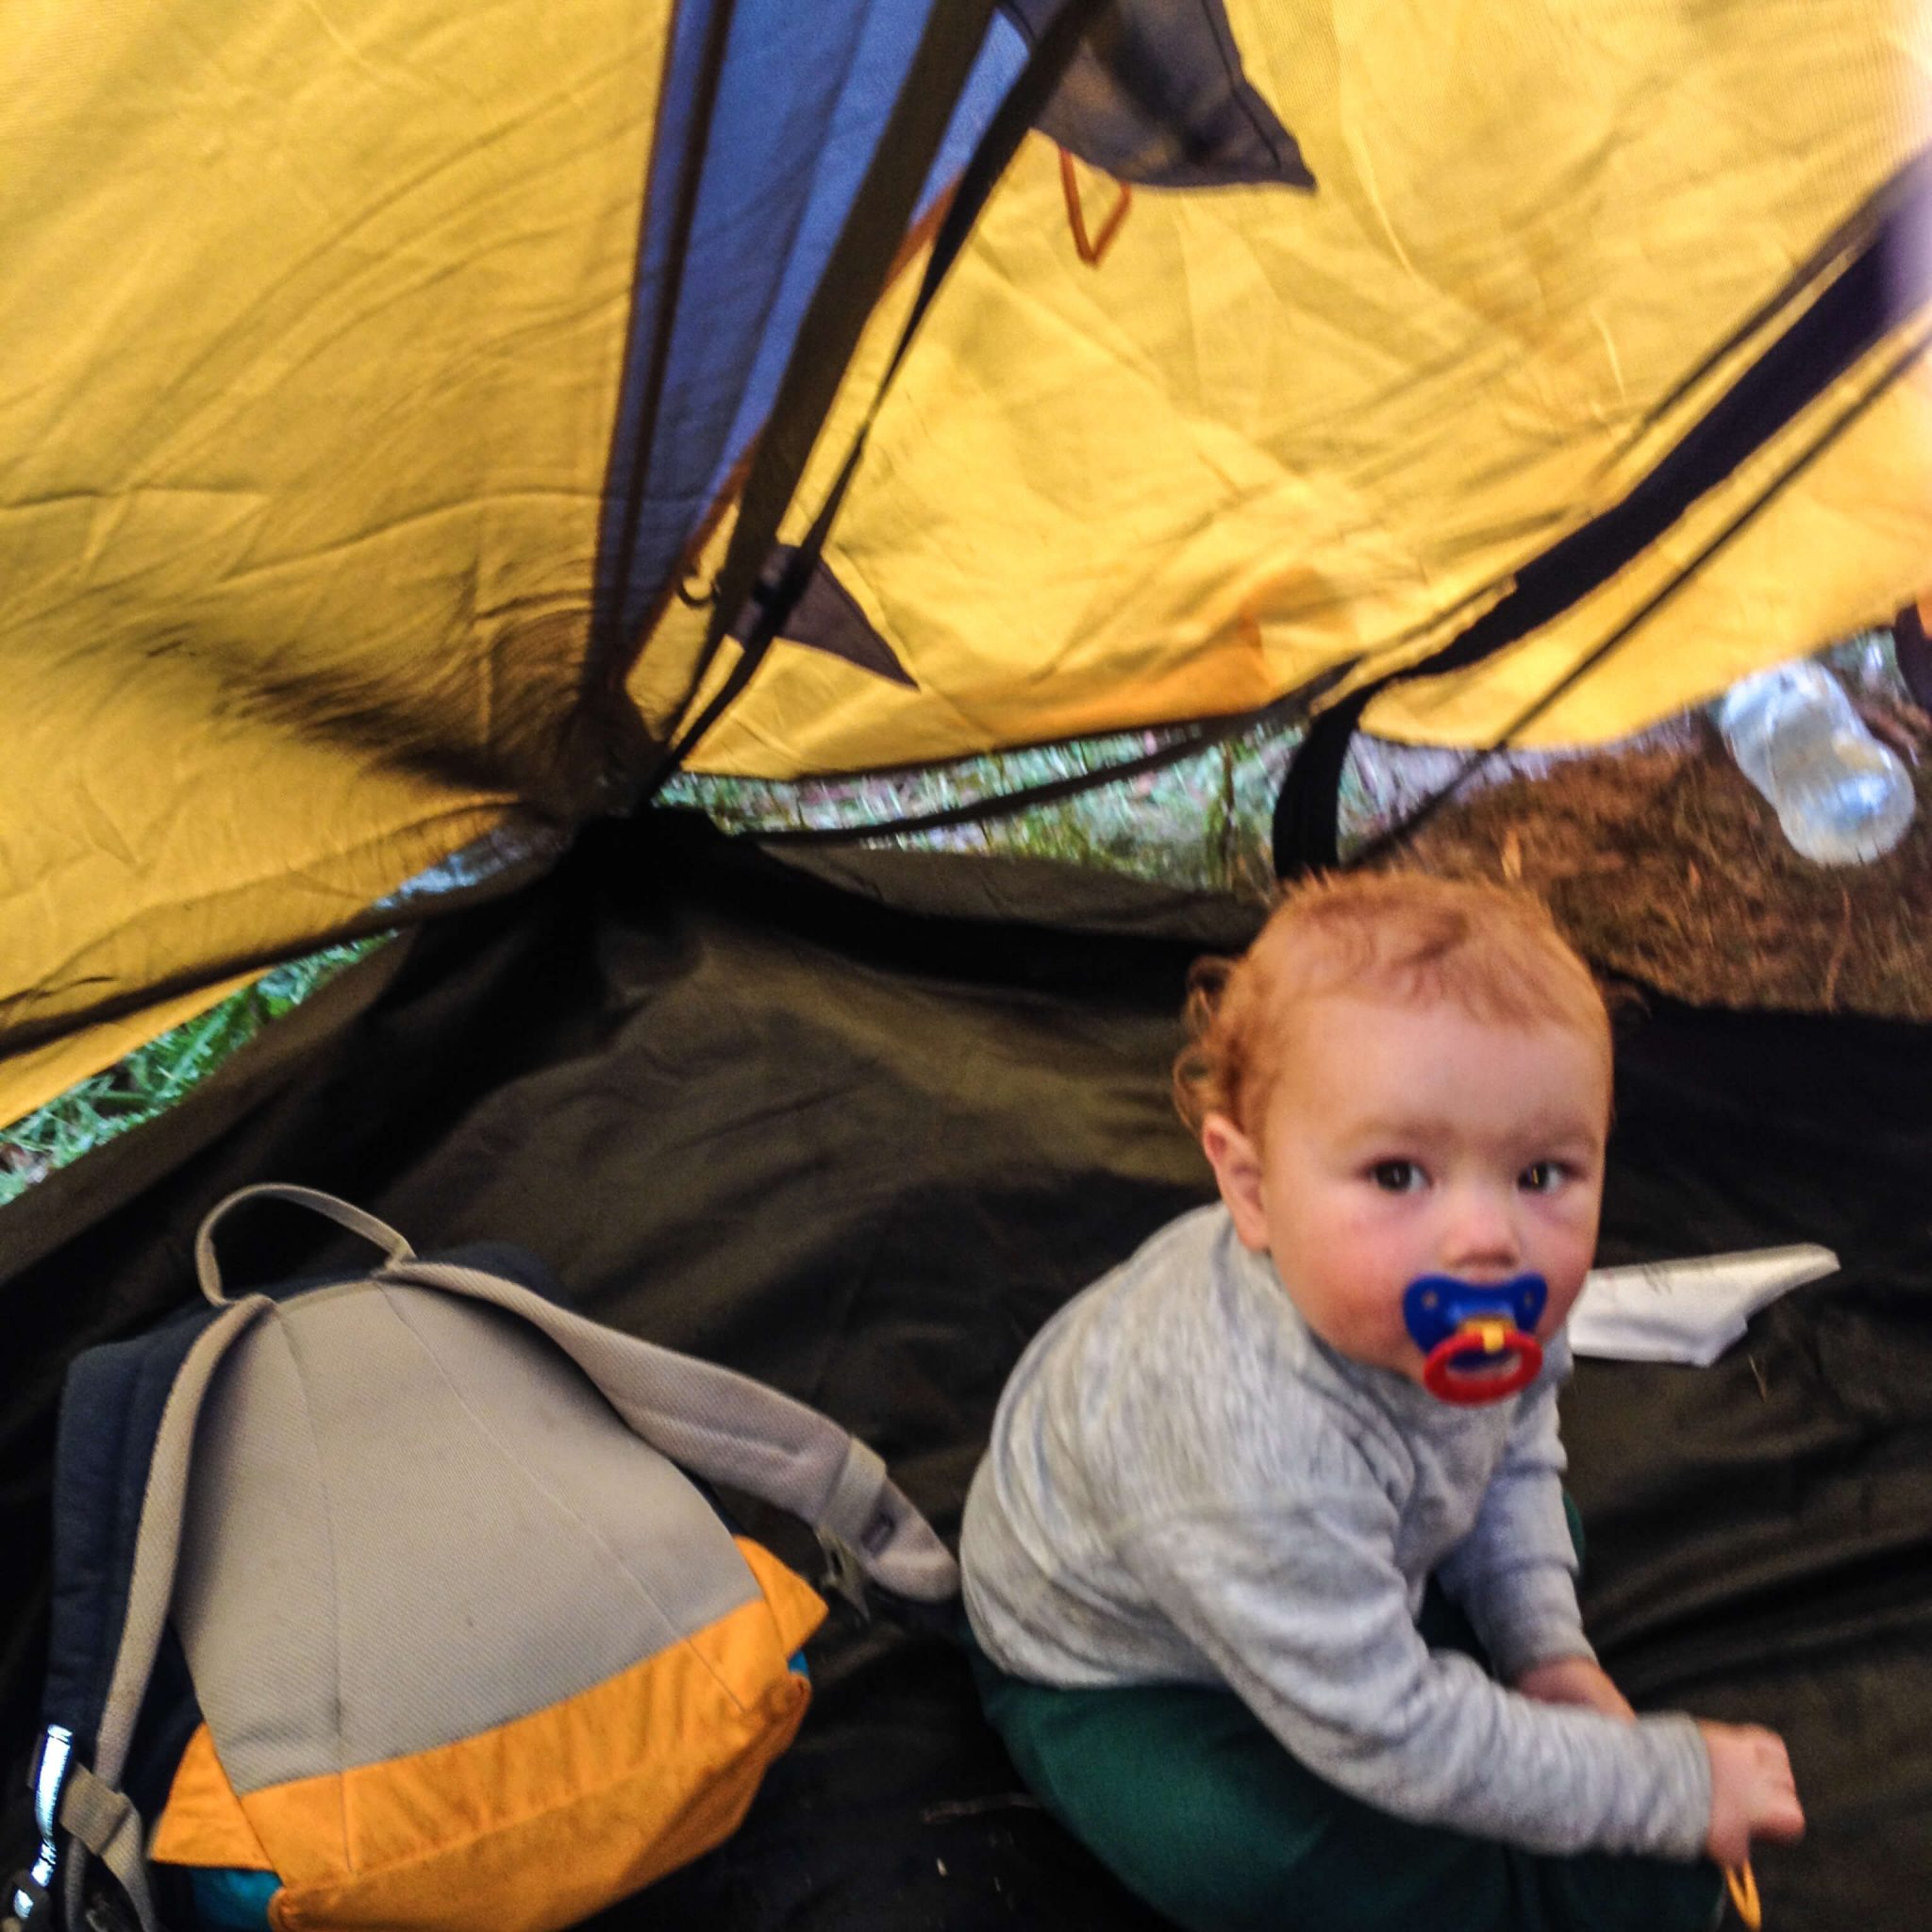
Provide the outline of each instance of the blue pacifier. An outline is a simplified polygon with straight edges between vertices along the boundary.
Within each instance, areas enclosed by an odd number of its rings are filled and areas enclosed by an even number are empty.
[[[1420,1276],[1404,1291],[1403,1313],[1408,1334],[1425,1354],[1424,1386],[1444,1401],[1465,1405],[1487,1403],[1518,1391],[1535,1378],[1542,1364],[1542,1351],[1532,1331],[1548,1299],[1546,1283],[1539,1274],[1524,1274],[1501,1284],[1476,1285],[1444,1274]]]

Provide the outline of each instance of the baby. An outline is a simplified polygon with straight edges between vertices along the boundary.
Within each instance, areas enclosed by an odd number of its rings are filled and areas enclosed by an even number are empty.
[[[1754,1837],[1796,1838],[1804,1824],[1783,1743],[1769,1731],[1632,1712],[1582,1635],[1556,1397],[1570,1366],[1563,1329],[1594,1252],[1612,1089],[1609,1024],[1598,989],[1536,900],[1500,889],[1386,874],[1315,884],[1291,891],[1242,958],[1197,970],[1175,1094],[1215,1173],[1221,1203],[1181,1217],[1057,1314],[1027,1349],[1005,1391],[965,1511],[961,1559],[983,1703],[1037,1794],[1131,1887],[1180,1924],[1211,1932],[1252,1926],[1707,1927],[1722,1899],[1712,1860],[1741,1863]],[[1431,1308],[1474,1306],[1467,1332],[1427,1327]]]

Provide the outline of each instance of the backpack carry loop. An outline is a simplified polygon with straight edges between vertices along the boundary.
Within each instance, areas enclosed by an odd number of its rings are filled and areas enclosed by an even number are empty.
[[[217,1225],[236,1207],[254,1199],[275,1199],[308,1208],[384,1250],[391,1263],[413,1259],[414,1251],[407,1240],[385,1223],[339,1198],[319,1191],[292,1184],[260,1183],[239,1189],[216,1204],[202,1220],[194,1243],[194,1257],[198,1282],[205,1298],[217,1307],[229,1305],[229,1297],[224,1294],[213,1238]]]

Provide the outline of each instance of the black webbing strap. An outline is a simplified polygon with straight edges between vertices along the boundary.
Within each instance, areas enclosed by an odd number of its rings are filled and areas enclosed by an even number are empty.
[[[991,0],[950,0],[937,8],[880,142],[878,158],[858,193],[798,335],[743,492],[731,540],[715,583],[713,604],[691,688],[699,689],[724,638],[753,592],[776,541],[779,526],[880,288],[991,16]],[[718,692],[649,774],[641,803],[648,801],[749,683],[818,565],[829,529],[858,466],[874,423],[924,315],[996,183],[1050,96],[1086,33],[1115,0],[1067,0],[1033,49],[963,171],[933,242],[923,281],[877,389],[823,507],[774,584],[758,591],[756,617],[741,641],[739,661]],[[974,28],[961,58],[966,25]]]
[[[806,846],[859,842],[889,837],[906,837],[987,822],[1058,803],[1104,787],[1167,769],[1253,730],[1287,728],[1304,719],[1308,706],[1352,670],[1354,659],[1321,673],[1265,706],[1236,714],[1201,721],[1176,730],[1157,747],[1067,775],[974,798],[951,807],[824,826],[787,826],[755,829],[744,836],[761,845]]]
[[[607,498],[621,491],[625,512],[612,557],[598,575],[606,589],[594,612],[582,676],[583,691],[593,695],[622,679],[626,652],[621,621],[636,549],[646,475],[661,408],[685,269],[733,20],[735,0],[714,0],[692,89],[686,137],[673,175],[661,181],[654,175],[646,192],[647,211],[660,192],[675,194],[658,286],[649,360],[637,410],[637,428],[627,449],[622,477],[613,470],[606,484]],[[676,35],[675,18],[666,36],[663,88],[668,91]]]
[[[1830,424],[1755,499],[1741,509],[1657,591],[1552,685],[1521,709],[1490,745],[1471,752],[1456,774],[1349,856],[1348,868],[1372,866],[1383,860],[1433,817],[1484,765],[1513,743],[1520,733],[1631,636],[1822,455],[1913,365],[1932,351],[1932,327],[1919,331],[1847,410]],[[1326,867],[1304,864],[1297,872],[1281,869],[1285,841],[1307,832],[1297,814],[1320,813],[1323,783],[1330,784],[1327,825],[1315,828],[1336,838],[1333,803],[1338,800],[1341,766],[1361,708],[1356,697],[1372,698],[1379,684],[1334,708],[1346,718],[1346,731],[1339,724],[1298,789],[1293,764],[1287,774],[1274,819],[1274,855],[1277,876],[1285,880]],[[1906,652],[1900,651],[1901,670],[1906,668]]]
[[[1358,688],[1316,716],[1284,779],[1274,820],[1274,863],[1284,880],[1338,866],[1340,783],[1353,736],[1369,703],[1397,681],[1465,669],[1522,641],[1605,583],[1790,423],[1883,339],[1897,319],[1923,302],[1932,282],[1932,259],[1913,242],[1932,208],[1932,172],[1918,158],[1896,176],[1897,192],[1883,192],[1867,205],[1873,229],[1828,286],[1624,499],[1564,538],[1523,569],[1508,593],[1438,652]],[[1820,454],[1920,353],[1915,348],[1850,408],[1638,615],[1645,616]],[[1499,750],[1587,669],[1635,632],[1637,619],[1624,625],[1471,760],[1470,770]],[[1376,857],[1411,829],[1447,796],[1445,789],[1375,842]]]
[[[1917,604],[1907,604],[1893,620],[1893,632],[1898,667],[1909,695],[1923,708],[1932,711],[1932,637],[1928,637],[1923,613]]]

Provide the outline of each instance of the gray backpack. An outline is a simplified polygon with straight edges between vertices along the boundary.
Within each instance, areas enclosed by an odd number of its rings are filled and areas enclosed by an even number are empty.
[[[716,1843],[737,1826],[768,1764],[791,1740],[810,1694],[799,1647],[825,1612],[818,1594],[761,1546],[732,1531],[692,1475],[782,1506],[816,1528],[840,1577],[931,1603],[957,1591],[954,1559],[865,1445],[810,1408],[745,1377],[616,1332],[560,1307],[540,1263],[512,1248],[418,1258],[396,1232],[331,1195],[266,1185],[232,1194],[206,1217],[195,1248],[207,1308],[76,1360],[64,1391],[56,1475],[55,1614],[43,1736],[35,1770],[41,1856],[11,1890],[13,1921],[40,1930],[129,1917],[145,1932],[191,1916],[212,1925],[533,1932],[572,1924]],[[373,1274],[226,1299],[212,1246],[217,1224],[238,1202],[267,1197],[307,1205],[384,1250]]]

